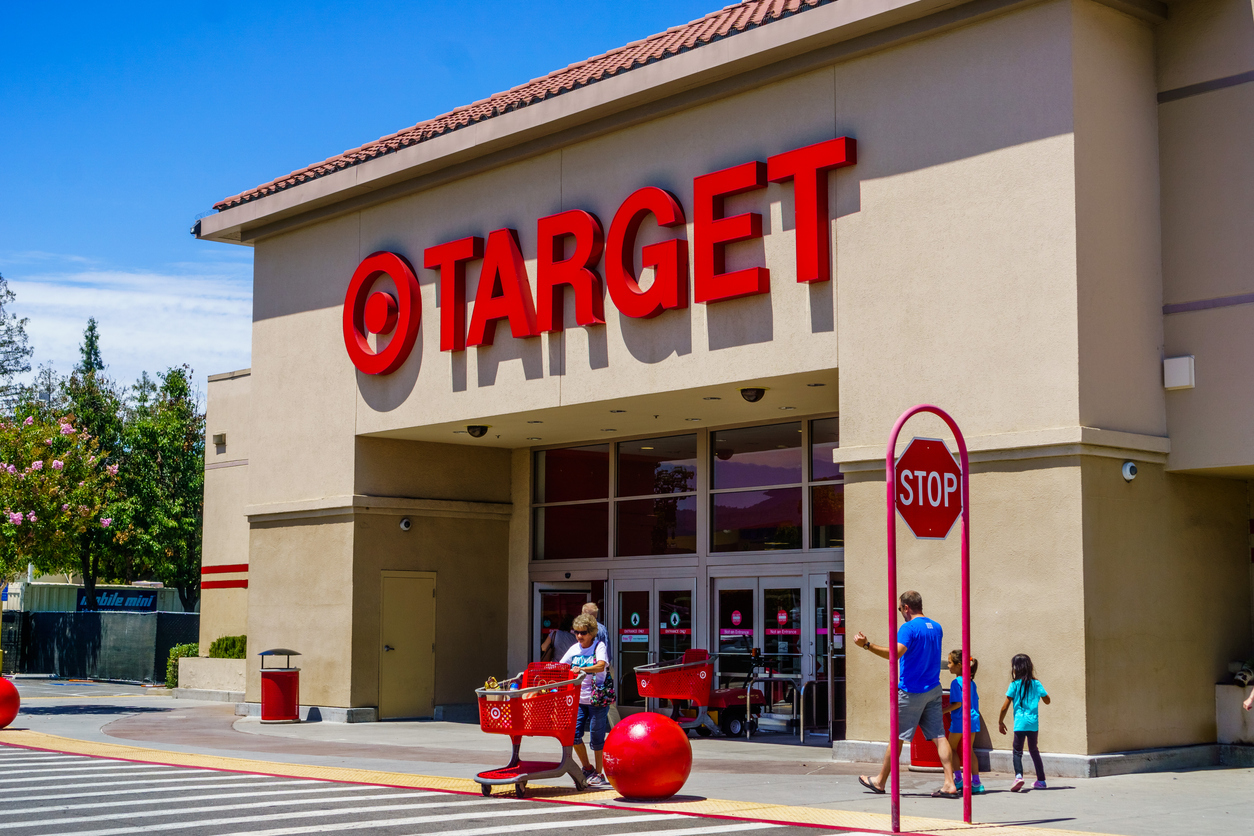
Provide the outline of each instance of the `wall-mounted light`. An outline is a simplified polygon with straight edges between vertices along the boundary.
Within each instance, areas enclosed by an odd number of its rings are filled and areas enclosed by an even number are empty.
[[[1190,389],[1195,387],[1195,359],[1193,355],[1164,358],[1163,367],[1164,389],[1171,390]]]

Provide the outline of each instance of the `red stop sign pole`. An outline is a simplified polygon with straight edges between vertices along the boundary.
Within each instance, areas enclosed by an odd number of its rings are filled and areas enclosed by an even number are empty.
[[[919,405],[904,412],[895,423],[888,443],[886,457],[887,541],[890,685],[889,691],[890,753],[894,750],[899,733],[897,698],[899,679],[897,643],[897,582],[896,515],[900,514],[918,539],[946,539],[958,515],[962,518],[961,549],[962,673],[963,677],[963,800],[964,822],[971,823],[971,720],[969,538],[969,459],[965,440],[955,421],[944,410],[932,405]],[[924,412],[936,415],[945,422],[956,438],[960,461],[960,466],[942,442],[934,439],[913,439],[900,458],[894,457],[900,431],[911,417]],[[894,833],[900,832],[900,758],[891,756],[891,826]]]

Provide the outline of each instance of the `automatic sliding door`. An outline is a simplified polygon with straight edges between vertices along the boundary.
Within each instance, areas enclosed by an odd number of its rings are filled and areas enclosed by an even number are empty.
[[[636,668],[651,661],[651,625],[653,621],[651,604],[652,594],[652,581],[637,582],[616,582],[618,627],[617,634],[618,643],[615,662],[618,681],[616,685],[619,706],[641,708],[645,707],[645,699],[639,695],[635,673]]]
[[[716,608],[717,640],[716,651],[718,655],[717,674],[719,687],[743,684],[750,670],[750,652],[756,646],[755,615],[756,584],[753,580],[745,581],[719,580],[716,584]]]
[[[658,639],[659,661],[663,663],[680,660],[685,652],[693,648],[693,631],[695,596],[695,579],[685,579],[681,581],[657,580]]]

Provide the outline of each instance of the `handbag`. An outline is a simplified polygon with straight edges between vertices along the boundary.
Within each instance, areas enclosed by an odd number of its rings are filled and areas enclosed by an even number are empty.
[[[616,703],[616,696],[615,685],[612,672],[607,664],[603,680],[599,685],[594,681],[591,694],[590,704],[594,707],[606,707]]]

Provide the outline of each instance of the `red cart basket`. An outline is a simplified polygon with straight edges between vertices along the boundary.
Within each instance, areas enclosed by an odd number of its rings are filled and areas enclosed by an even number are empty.
[[[674,663],[638,666],[635,670],[639,694],[643,697],[672,700],[672,717],[684,730],[706,728],[711,733],[717,731],[717,727],[708,714],[713,678],[713,663],[707,650],[691,649],[686,651],[680,662]],[[697,717],[689,719],[681,716],[680,700],[687,700],[697,711]]]
[[[477,689],[481,728],[484,732],[511,735],[514,750],[509,765],[479,773],[475,779],[481,786],[483,796],[491,795],[491,786],[513,784],[518,798],[524,798],[528,781],[570,775],[578,790],[585,787],[584,777],[572,754],[583,672],[572,678],[570,665],[542,662],[529,664],[526,670],[515,678],[499,683],[504,690]],[[523,736],[554,737],[563,745],[561,762],[524,761],[520,759],[520,745]],[[516,690],[508,690],[515,681],[520,687]]]

